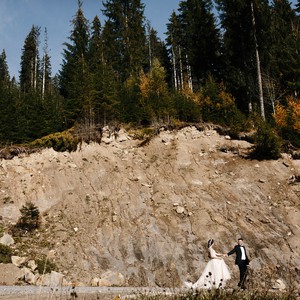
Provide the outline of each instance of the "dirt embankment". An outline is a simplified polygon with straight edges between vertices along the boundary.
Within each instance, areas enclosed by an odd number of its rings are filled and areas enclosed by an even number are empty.
[[[119,272],[124,275],[126,286],[154,286],[181,287],[184,280],[196,280],[207,262],[206,243],[210,237],[216,241],[215,249],[220,252],[228,252],[234,245],[237,237],[242,236],[252,259],[252,277],[263,283],[267,277],[288,279],[288,272],[299,283],[300,248],[300,183],[292,179],[300,175],[300,160],[294,160],[286,155],[275,161],[255,161],[242,157],[252,145],[244,141],[235,141],[220,135],[214,130],[200,131],[193,127],[188,127],[176,132],[162,132],[141,148],[140,141],[134,140],[123,130],[116,139],[106,137],[101,144],[84,145],[80,151],[69,153],[57,153],[51,149],[0,162],[0,213],[3,223],[14,222],[19,218],[19,209],[27,200],[37,205],[42,215],[42,228],[30,239],[31,247],[24,249],[19,255],[33,255],[37,252],[46,254],[51,250],[55,250],[55,262],[68,280],[89,284],[92,279],[108,271]],[[233,257],[226,259],[233,276],[231,286],[235,286],[238,273]]]

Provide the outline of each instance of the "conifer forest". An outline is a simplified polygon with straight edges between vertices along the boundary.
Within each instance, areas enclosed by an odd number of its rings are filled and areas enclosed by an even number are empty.
[[[70,34],[64,44],[61,68],[57,74],[51,73],[51,58],[49,54],[47,28],[43,29],[35,23],[24,40],[20,61],[19,78],[10,76],[4,48],[0,55],[0,145],[27,145],[48,136],[80,128],[88,133],[108,125],[124,124],[141,128],[158,128],[163,125],[172,128],[185,124],[204,122],[218,124],[234,133],[253,130],[261,131],[261,136],[270,137],[296,148],[300,146],[300,0],[293,7],[288,0],[181,0],[177,11],[172,13],[168,19],[165,41],[161,39],[144,14],[145,5],[142,0],[103,0],[103,20],[96,15],[92,21],[85,18],[82,0],[78,0],[77,10],[71,20]]]

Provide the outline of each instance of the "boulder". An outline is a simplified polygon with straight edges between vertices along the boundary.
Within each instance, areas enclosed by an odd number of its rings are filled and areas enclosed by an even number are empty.
[[[38,276],[37,280],[36,281],[36,285],[46,286],[55,287],[67,285],[66,284],[64,280],[64,275],[60,273],[53,271],[50,272],[52,273],[48,273],[43,275]]]
[[[22,272],[18,267],[11,263],[7,264],[0,264],[0,285],[14,285],[17,283],[18,279],[22,277]]]
[[[0,243],[7,246],[12,245],[15,243],[14,240],[11,235],[7,234],[4,234],[0,239]]]
[[[99,280],[98,283],[99,286],[123,286],[125,282],[125,277],[120,273],[118,272],[108,271],[101,275]]]
[[[12,263],[16,266],[19,267],[26,262],[27,258],[26,257],[12,256],[11,255],[11,259]]]

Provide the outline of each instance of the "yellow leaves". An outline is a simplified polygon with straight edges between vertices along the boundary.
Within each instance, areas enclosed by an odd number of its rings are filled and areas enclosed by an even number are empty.
[[[142,97],[147,98],[149,97],[151,89],[150,90],[151,86],[150,81],[150,77],[143,72],[140,76],[140,89]]]
[[[181,94],[185,96],[187,99],[191,100],[196,103],[199,104],[200,99],[200,95],[193,92],[186,82],[183,85],[181,92]]]
[[[235,108],[235,101],[234,97],[223,89],[221,85],[219,91],[216,95],[215,97],[208,95],[205,96],[201,94],[197,97],[199,97],[199,101],[200,107],[204,108],[205,107],[210,108],[210,110],[215,110],[220,111],[229,110]]]
[[[153,60],[153,65],[149,73],[145,74],[146,73],[142,73],[140,76],[140,87],[141,95],[145,98],[159,97],[162,96],[166,95],[168,91],[167,86],[165,79],[165,71],[163,67],[162,67],[157,59]]]
[[[286,99],[286,102],[287,100],[286,106],[284,106],[278,103],[276,106],[275,111],[275,116],[274,116],[276,123],[279,127],[287,127],[291,126],[293,130],[300,131],[300,100],[295,98],[291,96]]]

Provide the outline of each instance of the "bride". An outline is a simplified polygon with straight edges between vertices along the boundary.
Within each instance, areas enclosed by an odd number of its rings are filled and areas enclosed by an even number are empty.
[[[230,273],[226,264],[222,258],[223,254],[217,253],[213,248],[214,242],[213,238],[208,241],[208,254],[211,260],[207,264],[203,272],[198,280],[194,283],[189,282],[185,282],[185,284],[188,288],[197,289],[203,289],[222,288],[226,286],[226,281],[231,278]]]

